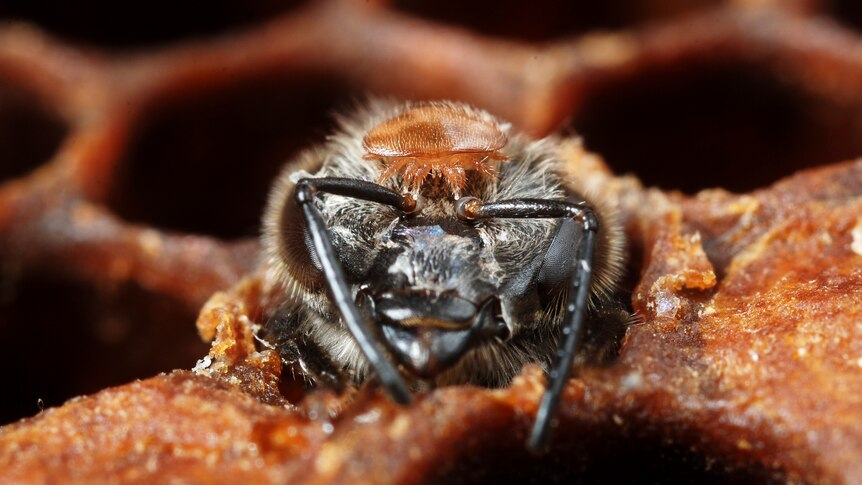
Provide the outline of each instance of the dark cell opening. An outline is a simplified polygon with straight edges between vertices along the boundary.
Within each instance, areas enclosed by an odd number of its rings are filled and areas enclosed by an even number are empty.
[[[270,186],[283,165],[301,150],[323,140],[333,126],[333,112],[350,104],[347,89],[331,81],[303,76],[298,81],[278,77],[248,82],[226,89],[197,94],[154,109],[142,122],[127,154],[118,167],[117,180],[108,205],[124,219],[177,231],[206,234],[226,239],[258,235],[263,210]]]
[[[57,150],[66,134],[67,128],[60,118],[46,109],[35,96],[14,86],[0,81],[0,182],[24,175],[51,158]]]
[[[177,368],[191,368],[201,356],[206,355],[207,347],[197,335],[195,325],[196,312],[184,304],[166,297],[153,295],[131,284],[104,289],[33,274],[22,275],[7,267],[0,271],[0,340],[3,346],[4,397],[0,402],[0,425],[38,413],[40,399],[46,408],[58,406],[71,397],[93,393],[110,386],[124,384],[138,378],[145,378]]]
[[[578,0],[572,1],[548,0],[536,0],[528,2],[513,0],[480,0],[467,2],[450,0],[399,0],[394,3],[395,8],[410,14],[434,21],[465,27],[483,34],[530,40],[546,40],[565,35],[571,35],[598,29],[623,29],[642,22],[671,17],[710,5],[719,4],[720,0],[695,0],[682,2],[673,0],[621,0],[599,1]]]
[[[862,156],[862,106],[846,105],[816,97],[778,79],[774,75],[750,65],[688,65],[653,70],[624,79],[605,83],[588,91],[583,104],[574,115],[573,126],[584,138],[589,148],[603,155],[617,173],[635,173],[645,184],[692,193],[705,188],[720,187],[733,191],[743,192],[767,185],[800,169]]]
[[[862,31],[862,4],[857,0],[832,0],[830,3],[831,7],[830,12],[838,21],[858,31]]]
[[[544,455],[538,456],[525,452],[523,446],[511,447],[511,437],[502,437],[498,440],[483,438],[482,443],[507,443],[505,447],[489,447],[460,454],[450,465],[436,469],[435,474],[425,483],[445,485],[460,484],[504,483],[545,484],[581,483],[664,484],[785,483],[786,477],[781,470],[770,470],[753,463],[735,463],[727,459],[693,450],[690,446],[668,442],[666,438],[653,436],[636,438],[621,435],[619,426],[611,424],[605,430],[593,427],[558,431],[553,449]]]
[[[107,0],[88,0],[76,2],[57,0],[8,0],[0,3],[0,21],[23,21],[33,23],[56,35],[72,41],[107,48],[140,48],[169,43],[191,38],[213,35],[242,28],[295,8],[305,2],[301,0],[254,0],[250,1],[228,0],[178,2],[167,0],[152,0],[144,2],[119,2]]]

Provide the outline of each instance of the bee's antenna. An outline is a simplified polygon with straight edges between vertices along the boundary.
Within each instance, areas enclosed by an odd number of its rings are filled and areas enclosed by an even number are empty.
[[[322,216],[319,210],[313,202],[316,192],[321,191],[354,197],[400,207],[404,202],[403,196],[377,184],[351,179],[329,178],[301,179],[296,185],[294,196],[303,213],[312,242],[326,280],[333,302],[337,307],[345,324],[375,371],[380,381],[394,400],[400,404],[409,404],[411,400],[410,392],[400,374],[387,358],[373,331],[352,300],[341,265],[339,264]]]
[[[456,206],[459,217],[466,221],[476,221],[487,218],[551,218],[568,217],[582,225],[583,239],[578,246],[575,257],[571,259],[572,269],[569,295],[562,330],[562,338],[548,377],[548,386],[542,398],[527,445],[531,451],[540,452],[546,447],[550,434],[550,427],[561,396],[563,387],[571,372],[573,361],[578,351],[583,331],[583,320],[586,313],[595,253],[595,242],[598,229],[598,220],[592,208],[586,203],[577,204],[564,201],[537,199],[520,199],[486,203],[471,197],[464,197],[457,202]]]

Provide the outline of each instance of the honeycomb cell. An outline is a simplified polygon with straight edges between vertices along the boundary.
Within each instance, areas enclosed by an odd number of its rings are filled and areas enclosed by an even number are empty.
[[[0,340],[3,344],[4,399],[0,400],[0,425],[36,414],[40,408],[58,406],[70,398],[177,368],[190,368],[207,349],[194,330],[194,310],[168,297],[154,295],[134,285],[122,285],[109,289],[29,272],[22,274],[6,263],[0,271]]]
[[[862,154],[862,106],[843,104],[818,97],[786,82],[764,69],[743,63],[689,63],[683,66],[655,69],[596,87],[584,97],[584,103],[573,116],[573,127],[584,137],[587,147],[602,154],[617,173],[634,173],[649,185],[692,193],[704,188],[721,187],[732,191],[743,192],[767,185],[800,169],[848,159]]]
[[[0,5],[0,21],[5,20],[23,21],[35,24],[59,36],[74,42],[109,48],[137,49],[176,42],[181,40],[215,35],[253,25],[277,14],[289,11],[306,2],[298,0],[289,1],[257,0],[248,2],[225,0],[220,0],[203,4],[191,2],[173,2],[166,0],[159,0],[144,2],[113,2],[106,0],[91,0],[71,3],[46,0],[39,1],[11,0]]]
[[[783,483],[786,479],[782,470],[772,470],[754,464],[742,467],[657,436],[646,437],[628,435],[617,423],[608,423],[601,437],[594,437],[604,446],[579,447],[571,442],[540,457],[524,454],[521,449],[492,446],[456,457],[450,467],[436,471],[437,475],[427,482],[436,484],[529,483],[769,483]],[[501,466],[490,468],[482,464],[498,460]],[[571,432],[584,434],[582,429]],[[488,442],[505,442],[504,438],[497,441]]]
[[[845,25],[858,31],[862,30],[862,6],[858,1],[850,0],[833,0],[829,3],[829,12],[836,20]]]
[[[108,202],[112,210],[125,219],[177,231],[205,234],[227,239],[258,235],[262,211],[270,185],[281,167],[290,160],[290,156],[324,138],[332,122],[332,113],[335,108],[349,105],[348,90],[337,86],[337,82],[305,77],[301,82],[278,77],[256,80],[214,92],[203,92],[176,103],[158,107],[145,116],[127,155],[119,164],[115,189]]]
[[[394,7],[399,10],[426,19],[467,28],[483,34],[538,41],[600,29],[620,29],[642,22],[667,18],[710,5],[719,4],[719,0],[698,0],[687,2],[668,0],[637,1],[633,0],[614,0],[605,2],[542,0],[526,3],[512,0],[496,1],[483,0],[470,2],[420,0],[401,0],[395,2]]]
[[[2,159],[0,163],[0,182],[11,178],[20,177],[51,158],[66,135],[67,129],[64,123],[59,118],[44,107],[35,96],[18,87],[0,80],[0,152]]]

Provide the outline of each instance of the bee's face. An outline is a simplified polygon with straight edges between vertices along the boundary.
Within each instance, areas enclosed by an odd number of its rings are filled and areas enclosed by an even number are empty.
[[[515,329],[528,324],[541,309],[534,282],[543,249],[548,247],[549,225],[527,221],[520,232],[529,234],[533,250],[516,254],[501,235],[502,228],[487,224],[473,225],[456,219],[453,199],[428,201],[419,213],[404,217],[387,208],[366,206],[364,210],[378,212],[377,217],[359,220],[348,216],[330,218],[330,232],[333,236],[333,244],[350,283],[355,286],[357,304],[378,324],[382,338],[398,361],[415,375],[425,378],[433,377],[456,362],[465,352],[480,346],[501,345]]]
[[[399,194],[409,194],[418,201],[416,210],[404,214],[391,206],[355,197],[319,192],[313,202],[320,213],[352,299],[392,358],[414,377],[446,382],[504,383],[527,362],[548,363],[553,353],[563,313],[565,286],[571,275],[571,261],[580,237],[569,220],[547,218],[466,220],[458,215],[458,198],[468,196],[487,201],[514,199],[567,200],[554,140],[528,141],[488,114],[462,105],[439,104],[417,108],[375,108],[343,123],[343,132],[331,138],[325,149],[307,152],[303,169],[286,172],[275,189],[265,223],[264,241],[271,264],[282,278],[294,317],[293,330],[326,352],[335,366],[352,371],[359,380],[368,372],[366,361],[339,319],[339,311],[329,298],[319,262],[299,210],[289,193],[300,178],[334,178],[375,182]],[[409,144],[417,133],[431,136],[414,145]]]

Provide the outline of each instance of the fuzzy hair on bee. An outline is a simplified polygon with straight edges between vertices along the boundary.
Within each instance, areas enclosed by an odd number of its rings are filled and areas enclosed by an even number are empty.
[[[570,320],[575,328],[585,312],[591,320],[600,320],[622,308],[614,299],[625,261],[623,232],[612,201],[587,192],[560,155],[560,138],[531,139],[494,115],[462,103],[373,100],[338,120],[338,129],[321,145],[307,150],[285,168],[273,186],[263,221],[264,264],[283,288],[283,301],[267,324],[265,336],[287,361],[300,365],[314,382],[335,385],[349,381],[360,383],[376,375],[394,396],[401,381],[411,390],[450,384],[506,385],[527,363],[537,363],[552,375]]]

